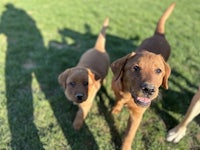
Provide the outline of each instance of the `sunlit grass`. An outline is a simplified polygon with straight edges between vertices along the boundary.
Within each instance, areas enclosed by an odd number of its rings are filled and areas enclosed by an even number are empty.
[[[150,1],[146,0],[108,1],[77,0],[49,1],[45,0],[41,1],[34,0],[28,1],[3,0],[0,5],[0,120],[0,149],[49,149],[66,150],[70,149],[74,150],[81,149],[86,150],[93,149],[110,150],[119,149],[120,145],[120,141],[123,137],[128,117],[128,112],[125,107],[118,116],[113,116],[110,112],[114,102],[114,96],[111,90],[111,84],[112,74],[110,70],[103,87],[95,98],[93,106],[88,116],[82,129],[78,132],[73,130],[72,124],[77,108],[71,103],[67,101],[61,88],[57,82],[57,76],[65,69],[75,65],[83,52],[93,46],[95,42],[105,16],[110,18],[110,25],[107,31],[107,41],[106,46],[112,62],[134,50],[141,42],[145,38],[153,34],[158,19],[166,8],[172,1],[167,0],[161,1]],[[196,0],[191,3],[185,0],[178,1],[174,11],[166,23],[166,37],[171,45],[172,49],[169,63],[172,69],[172,73],[169,80],[169,90],[161,89],[160,96],[152,105],[145,114],[133,144],[132,148],[137,150],[146,149],[150,150],[161,149],[198,149],[200,146],[200,138],[199,118],[197,117],[189,126],[187,134],[179,144],[172,144],[165,141],[167,130],[175,126],[183,117],[187,109],[193,94],[195,93],[200,82],[200,50],[199,46],[200,32],[199,23],[200,3]]]

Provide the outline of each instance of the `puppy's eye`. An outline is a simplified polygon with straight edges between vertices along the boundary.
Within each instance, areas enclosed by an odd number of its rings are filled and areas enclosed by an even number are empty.
[[[71,82],[68,84],[72,87],[73,87],[77,84],[75,82]]]
[[[138,72],[142,69],[140,67],[136,65],[137,66],[133,66],[133,70],[136,72]]]
[[[159,68],[154,71],[158,74],[159,74],[163,71]]]
[[[88,82],[87,81],[83,83],[84,86],[88,86]]]

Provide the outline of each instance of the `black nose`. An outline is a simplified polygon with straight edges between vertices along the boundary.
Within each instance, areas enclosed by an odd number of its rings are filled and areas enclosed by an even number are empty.
[[[154,94],[155,90],[155,86],[154,86],[151,84],[146,82],[141,85],[142,90],[145,95],[150,96]]]
[[[84,94],[82,93],[78,93],[75,95],[78,101],[82,102],[83,100]]]

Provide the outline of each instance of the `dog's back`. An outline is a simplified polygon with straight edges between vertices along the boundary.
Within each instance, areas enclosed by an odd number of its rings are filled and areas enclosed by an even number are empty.
[[[165,23],[168,18],[172,12],[175,6],[175,3],[172,3],[163,14],[157,24],[157,26],[155,32],[153,36],[144,40],[141,45],[137,48],[136,52],[142,51],[145,50],[158,54],[161,54],[165,60],[166,61],[167,61],[170,55],[170,46],[168,42],[165,38],[165,33],[164,35],[165,27]]]
[[[80,60],[77,66],[84,67],[91,69],[91,70],[96,72],[100,75],[102,79],[105,78],[106,75],[108,71],[110,60],[109,62],[109,57],[106,51],[105,46],[106,38],[105,40],[105,35],[106,29],[108,25],[109,21],[108,17],[104,22],[103,26],[100,33],[99,33],[95,46],[84,53],[80,59]]]

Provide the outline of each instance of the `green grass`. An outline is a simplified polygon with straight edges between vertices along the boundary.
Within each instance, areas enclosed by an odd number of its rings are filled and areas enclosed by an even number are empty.
[[[78,132],[74,131],[72,127],[72,123],[77,109],[73,104],[67,101],[61,88],[57,82],[57,77],[63,70],[76,64],[81,54],[86,50],[92,47],[100,30],[104,18],[108,16],[110,19],[110,26],[107,31],[107,41],[106,46],[112,62],[134,50],[141,42],[145,38],[153,34],[158,19],[172,1],[168,0],[161,1],[157,0],[152,1],[146,0],[128,0],[124,1],[104,0],[100,1],[92,0],[64,0],[60,1],[54,0],[49,1],[25,0],[18,1],[12,0],[2,0],[0,6],[0,117],[0,149],[27,150],[47,149],[64,150],[88,150],[93,149],[110,150],[119,149],[126,125],[128,117],[128,111],[124,108],[122,112],[119,116],[113,116],[110,112],[114,102],[114,96],[111,90],[111,82],[112,74],[110,70],[106,82],[101,90],[96,97],[92,108],[88,116],[82,129]],[[169,80],[169,90],[161,90],[159,97],[146,112],[133,144],[132,149],[137,150],[198,149],[200,148],[200,121],[198,116],[188,127],[187,135],[177,144],[172,144],[165,141],[167,130],[175,126],[183,118],[192,97],[197,90],[200,80],[200,46],[199,42],[200,36],[200,4],[198,0],[193,0],[191,3],[186,0],[180,0],[166,24],[166,36],[170,43],[172,48],[171,55],[169,63],[172,69],[172,73]]]

